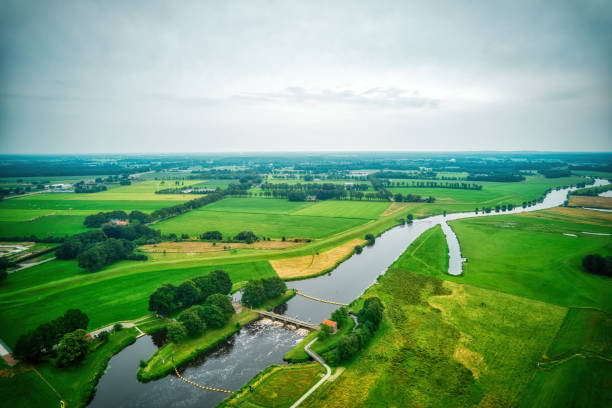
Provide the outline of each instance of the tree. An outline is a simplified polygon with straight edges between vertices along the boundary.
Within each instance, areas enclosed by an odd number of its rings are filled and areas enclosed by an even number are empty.
[[[101,331],[97,336],[97,337],[101,342],[105,342],[108,341],[109,337],[110,337],[110,333],[107,331]]]
[[[193,281],[185,281],[178,286],[176,295],[175,300],[179,302],[182,307],[187,307],[197,303],[200,298],[201,293]]]
[[[345,307],[340,307],[333,312],[331,316],[331,320],[335,321],[337,323],[338,327],[339,328],[343,327],[349,317],[347,310]]]
[[[19,360],[31,363],[35,363],[40,361],[43,355],[43,345],[44,341],[40,332],[35,330],[23,335],[18,338],[13,354]]]
[[[210,275],[203,276],[197,277],[192,280],[200,292],[200,299],[203,300],[207,299],[211,295],[218,292],[217,291],[216,283]]]
[[[323,324],[319,332],[318,337],[322,340],[326,339],[327,338],[331,335],[331,327],[325,324]]]
[[[59,366],[68,366],[73,365],[84,359],[87,353],[88,345],[87,334],[85,330],[79,329],[72,332],[65,334],[59,344],[57,350],[57,354],[58,354],[56,362]]]
[[[287,195],[288,201],[295,201],[293,202],[300,201],[305,201],[307,197],[306,193],[301,191],[289,191]]]
[[[89,323],[89,319],[87,315],[78,309],[68,309],[62,318],[61,329],[64,333],[72,332],[78,329],[86,329]]]
[[[216,270],[209,274],[210,278],[213,282],[215,287],[215,292],[213,293],[229,294],[232,288],[232,284],[231,280],[229,276],[226,271],[220,270]]]
[[[357,336],[353,334],[348,335],[344,336],[339,340],[337,348],[338,358],[341,361],[346,360],[353,356],[359,349],[359,340]]]
[[[185,327],[182,323],[178,322],[173,322],[168,325],[167,332],[167,336],[168,340],[176,344],[180,342],[187,337],[187,331]]]
[[[217,306],[213,305],[204,305],[201,312],[203,315],[203,319],[208,327],[215,328],[219,328],[224,326],[227,321],[227,318],[222,309]]]
[[[211,305],[216,306],[223,311],[224,315],[228,318],[236,312],[232,304],[231,298],[229,296],[221,294],[222,293],[218,293],[210,296],[206,299],[206,305]]]
[[[176,295],[177,291],[177,287],[171,284],[166,284],[156,289],[151,295],[149,301],[149,306],[148,310],[153,311],[159,314],[164,315],[168,315],[174,311],[177,307]]]
[[[286,283],[278,277],[271,277],[262,279],[262,282],[266,298],[269,299],[277,297],[283,294],[287,289]]]
[[[248,281],[243,290],[242,299],[242,303],[250,307],[256,307],[262,304],[266,300],[265,291],[261,280]]]
[[[7,269],[10,263],[6,257],[2,257],[1,259],[0,257],[0,283],[7,279],[8,275]]]
[[[363,250],[363,247],[359,245],[356,245],[354,249],[357,254],[361,254]]]
[[[138,222],[142,224],[146,224],[150,222],[151,222],[151,218],[149,215],[137,210],[133,210],[129,215],[129,220],[131,223],[136,222]]]
[[[189,336],[194,337],[202,333],[206,329],[206,325],[198,315],[192,310],[188,309],[181,313],[177,319],[185,328]]]
[[[360,325],[369,322],[376,329],[382,319],[384,306],[378,297],[372,297],[366,299],[362,308],[358,314],[358,320]]]
[[[398,202],[402,202],[403,201],[403,197],[402,194],[398,193],[394,195],[394,201]]]
[[[369,242],[366,243],[369,245],[373,245],[375,242],[375,236],[374,238],[373,234],[366,234],[365,236],[365,240]]]
[[[607,276],[612,276],[612,256],[603,257],[598,254],[591,254],[586,256],[582,260],[582,265],[585,270],[590,273],[595,274]]]
[[[258,237],[251,231],[243,231],[239,233],[234,237],[234,240],[239,241],[243,241],[249,244],[254,242],[258,240]]]

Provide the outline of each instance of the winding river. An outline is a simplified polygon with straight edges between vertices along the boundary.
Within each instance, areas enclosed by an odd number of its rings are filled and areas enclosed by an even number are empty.
[[[462,259],[458,239],[446,221],[472,217],[510,214],[545,209],[563,204],[572,188],[551,191],[542,202],[530,207],[497,213],[455,213],[444,216],[440,215],[416,220],[411,224],[394,227],[381,235],[373,246],[365,247],[361,254],[353,256],[341,264],[331,273],[310,279],[291,282],[287,285],[309,295],[348,304],[363,293],[404,251],[415,240],[425,231],[436,225],[441,225],[446,237],[449,249],[449,273],[455,275],[462,274]],[[163,336],[144,336],[112,358],[106,372],[100,380],[89,407],[213,407],[226,398],[227,394],[202,390],[180,380],[174,375],[169,375],[159,380],[144,384],[137,381],[136,377],[139,361],[148,359],[164,341]],[[283,364],[282,356],[302,340],[301,336],[287,329],[262,325],[258,321],[246,326],[212,350],[180,367],[182,374],[187,378],[200,384],[233,390],[238,389],[260,371],[273,364]],[[275,311],[306,321],[317,323],[328,317],[337,306],[316,302],[297,295]],[[592,186],[601,186],[610,183],[606,180],[596,179]]]

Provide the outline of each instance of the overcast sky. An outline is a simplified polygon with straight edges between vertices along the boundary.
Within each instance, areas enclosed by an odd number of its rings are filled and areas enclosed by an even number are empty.
[[[0,5],[0,153],[173,152],[325,150],[501,150],[612,151],[612,4],[609,0],[413,1],[169,1],[1,0]]]

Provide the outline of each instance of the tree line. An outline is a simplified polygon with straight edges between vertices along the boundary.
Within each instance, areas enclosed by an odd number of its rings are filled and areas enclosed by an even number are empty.
[[[412,181],[411,183],[405,182],[391,182],[389,181],[387,185],[389,187],[419,188],[439,188],[450,189],[473,190],[482,190],[483,186],[475,183],[453,182],[448,182],[424,181]]]
[[[609,185],[596,187],[577,189],[579,190],[572,191],[569,193],[570,195],[583,196],[598,196],[602,193],[607,191],[612,190],[612,184],[607,184]]]

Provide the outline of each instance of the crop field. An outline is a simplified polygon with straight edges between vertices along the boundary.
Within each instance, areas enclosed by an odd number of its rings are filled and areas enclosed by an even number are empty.
[[[0,289],[0,337],[10,346],[14,346],[17,337],[24,332],[61,315],[69,308],[79,308],[90,317],[89,329],[94,329],[116,321],[136,318],[151,313],[147,310],[149,295],[159,286],[164,283],[179,284],[188,279],[206,274],[216,269],[225,269],[234,283],[255,278],[275,276],[275,272],[268,262],[255,262],[225,265],[174,267],[170,264],[158,263],[142,263],[130,261],[120,262],[105,270],[94,274],[85,273],[77,266],[76,261],[52,261],[17,273],[14,280],[10,277]],[[21,276],[21,272],[28,272]]]
[[[260,236],[296,238],[323,238],[359,225],[376,218],[388,207],[390,203],[383,203],[340,201],[327,201],[314,203],[304,202],[291,202],[280,199],[236,198],[228,198],[155,225],[164,234],[174,233],[178,234],[185,233],[194,236],[210,230],[219,230],[226,237],[231,237],[242,231],[251,231]]]
[[[467,204],[474,206],[492,206],[511,203],[520,205],[524,201],[530,201],[538,198],[549,188],[554,188],[558,186],[572,185],[585,180],[583,177],[570,177],[554,179],[548,179],[542,176],[528,176],[526,180],[522,182],[509,183],[493,182],[468,182],[483,185],[483,190],[471,190],[436,188],[422,188],[392,187],[388,190],[393,193],[410,194],[415,194],[423,196],[432,196],[436,198],[436,204],[444,204],[448,205]],[[396,180],[410,183],[413,181],[432,181],[430,180]]]
[[[468,261],[464,265],[464,276],[457,278],[445,278],[564,306],[593,306],[612,312],[612,281],[608,278],[584,273],[580,262],[585,255],[595,253],[606,255],[612,254],[612,241],[610,235],[593,235],[584,233],[612,234],[612,225],[609,221],[593,219],[586,220],[571,216],[574,211],[581,215],[581,210],[560,208],[530,213],[458,220],[449,223],[457,234],[463,255]]]
[[[413,273],[425,265],[437,273],[445,272],[445,240],[438,227],[417,239],[407,250],[408,257],[416,259],[412,264],[395,263],[380,280],[380,284],[371,286],[362,297],[379,296],[385,305],[384,318],[378,331],[368,346],[353,360],[347,363],[345,372],[332,383],[328,383],[315,392],[304,404],[308,407],[334,407],[357,406],[380,407],[399,406],[507,406],[515,404],[535,373],[535,366],[560,327],[566,312],[565,308],[469,285],[463,285]]]

